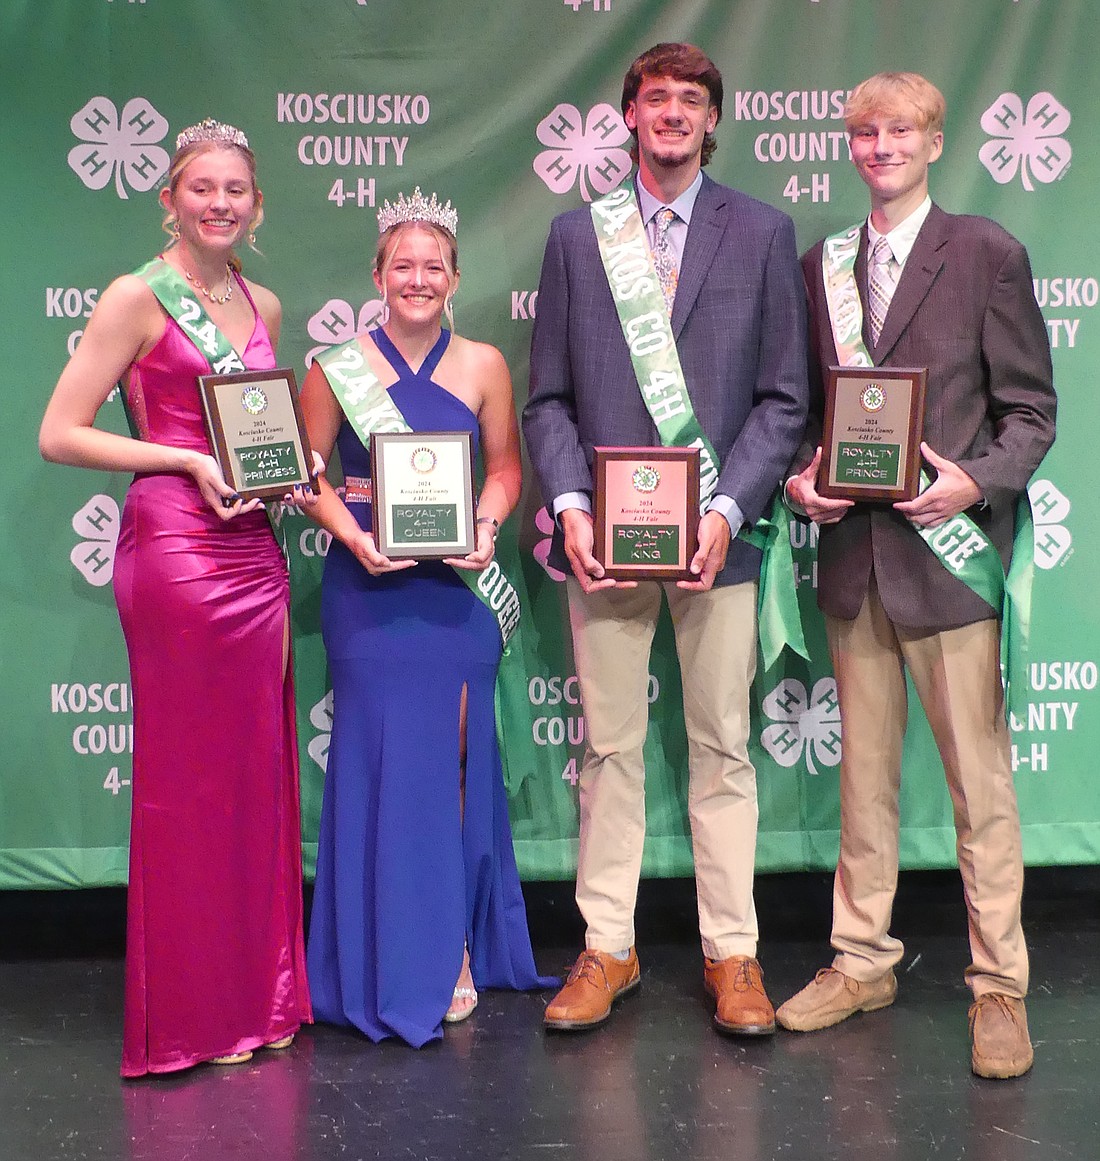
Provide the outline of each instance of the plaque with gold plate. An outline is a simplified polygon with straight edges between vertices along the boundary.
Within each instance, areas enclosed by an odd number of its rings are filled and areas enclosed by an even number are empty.
[[[827,371],[821,461],[816,491],[825,498],[893,502],[913,499],[919,493],[920,453],[927,368],[832,366]]]
[[[700,449],[696,448],[662,447],[595,447],[594,456],[595,556],[605,568],[605,576],[617,580],[655,580],[670,581],[695,579],[688,568],[698,546]]]
[[[300,407],[294,371],[288,368],[198,376],[198,386],[208,437],[226,482],[246,501],[255,498],[267,500],[285,496],[294,486],[304,486],[318,495],[320,488],[313,474],[313,459]]]

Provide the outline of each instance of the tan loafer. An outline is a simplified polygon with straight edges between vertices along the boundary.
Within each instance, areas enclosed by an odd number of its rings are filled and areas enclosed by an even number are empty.
[[[543,1023],[548,1029],[564,1031],[581,1030],[595,1026],[607,1019],[616,1000],[637,988],[640,983],[640,966],[633,946],[626,960],[620,960],[608,953],[587,949],[578,957],[563,987],[547,1007]]]
[[[985,993],[975,1000],[968,1011],[972,1051],[972,1071],[979,1076],[991,1079],[1006,1079],[1023,1075],[1032,1067],[1034,1055],[1030,1040],[1024,1000],[999,993]]]
[[[819,1030],[837,1024],[858,1012],[871,1012],[888,1006],[895,1001],[897,990],[896,978],[892,970],[870,981],[858,981],[833,967],[820,970],[808,985],[779,1007],[776,1016],[779,1024],[787,1030],[805,1032]]]

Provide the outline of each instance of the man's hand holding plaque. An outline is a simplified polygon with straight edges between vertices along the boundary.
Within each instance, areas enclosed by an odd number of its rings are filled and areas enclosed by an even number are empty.
[[[853,507],[854,501],[843,499],[831,499],[821,496],[817,490],[822,454],[822,450],[819,445],[811,462],[799,473],[788,480],[785,488],[787,501],[800,515],[804,515],[818,525],[836,523]]]

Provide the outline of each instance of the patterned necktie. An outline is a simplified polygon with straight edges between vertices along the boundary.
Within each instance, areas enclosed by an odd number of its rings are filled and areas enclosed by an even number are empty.
[[[877,344],[895,288],[895,275],[896,263],[885,235],[880,235],[875,244],[870,255],[868,284],[869,296],[869,317],[872,345]]]
[[[655,230],[655,237],[652,249],[656,270],[668,313],[671,314],[678,281],[678,267],[675,253],[668,233],[671,223],[678,217],[673,210],[667,207],[661,207],[654,216]]]

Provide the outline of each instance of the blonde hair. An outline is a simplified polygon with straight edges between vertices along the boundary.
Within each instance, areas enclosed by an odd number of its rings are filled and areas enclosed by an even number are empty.
[[[439,247],[441,261],[446,272],[450,286],[444,306],[444,313],[452,333],[455,329],[452,306],[458,272],[458,254],[456,238],[445,228],[433,222],[415,220],[396,224],[381,234],[378,241],[373,267],[383,285],[383,301],[388,306],[385,297],[385,281],[399,242],[405,233],[413,229],[418,229],[433,235]]]
[[[946,113],[946,102],[940,90],[920,74],[909,72],[881,72],[863,81],[851,92],[844,111],[845,128],[850,133],[874,114],[897,115],[913,115],[918,128],[929,133],[942,132]]]
[[[248,168],[256,204],[248,226],[248,235],[254,234],[264,220],[262,200],[256,179],[256,163],[255,156],[251,149],[241,145],[221,141],[199,140],[186,145],[179,149],[172,158],[167,177],[167,186],[173,200],[183,173],[187,166],[201,154],[217,150],[234,151],[243,158]],[[176,217],[170,209],[166,209],[162,222],[162,228],[170,237],[175,238]],[[248,244],[253,251],[259,252],[250,238]]]

